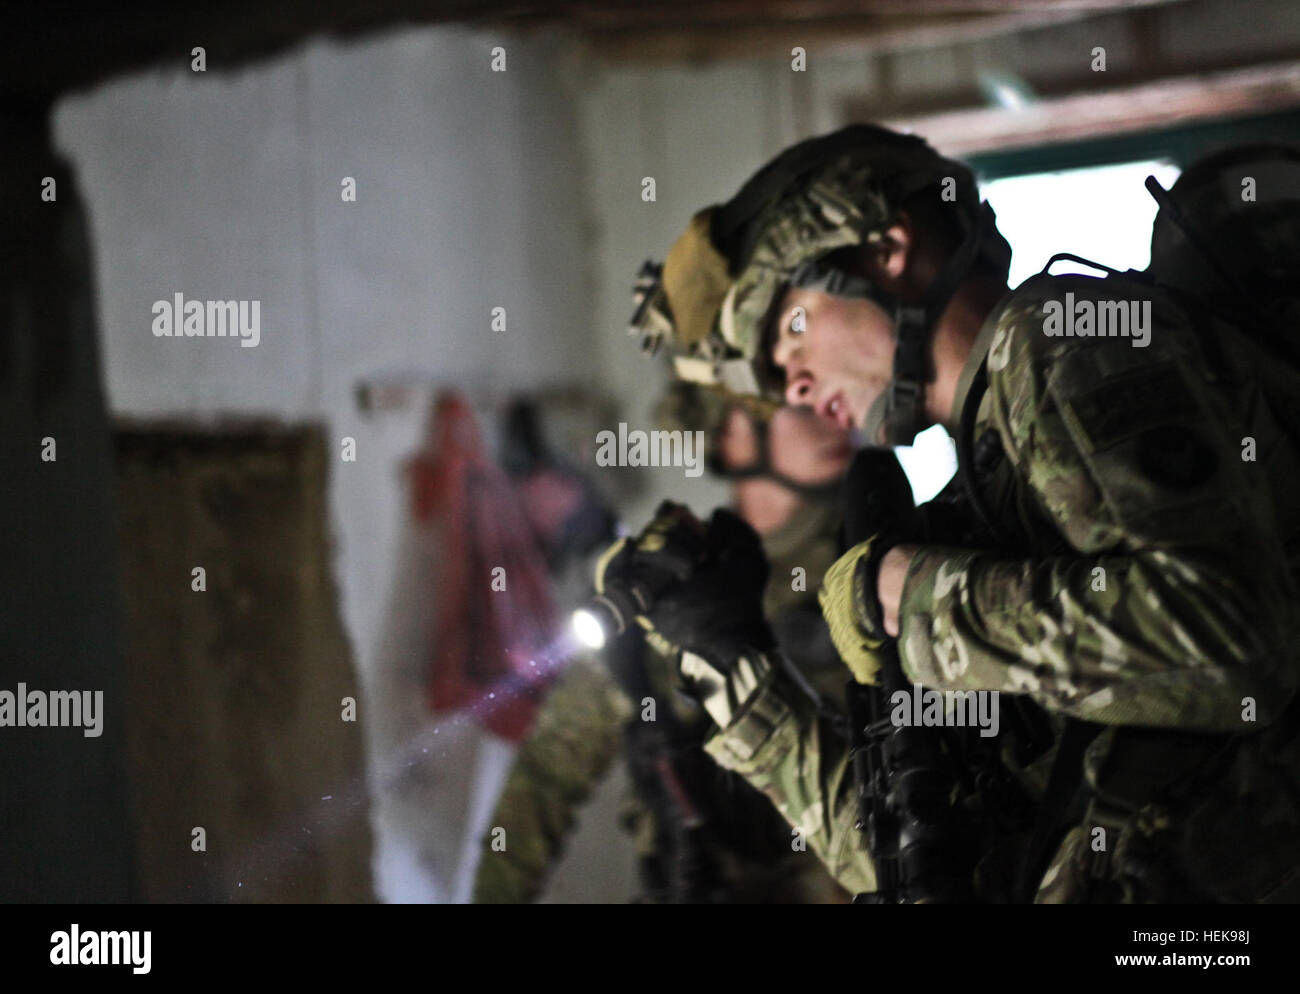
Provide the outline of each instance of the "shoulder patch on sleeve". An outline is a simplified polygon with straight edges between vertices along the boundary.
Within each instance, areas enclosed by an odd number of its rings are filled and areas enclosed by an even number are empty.
[[[1089,451],[1105,449],[1135,435],[1168,425],[1182,425],[1199,420],[1200,410],[1176,367],[1168,364],[1107,379],[1092,355],[1078,354],[1061,360],[1051,377],[1051,389],[1061,403],[1062,414]]]
[[[1228,513],[1215,483],[1222,471],[1225,441],[1190,379],[1195,373],[1170,360],[1114,373],[1102,348],[1074,350],[1058,358],[1048,378],[1048,391],[1078,452],[1117,523],[1122,523],[1132,535],[1193,532],[1212,525],[1217,516]]]

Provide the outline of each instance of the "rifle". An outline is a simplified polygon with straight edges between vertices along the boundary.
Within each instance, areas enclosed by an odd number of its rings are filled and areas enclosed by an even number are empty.
[[[877,873],[877,892],[856,896],[855,903],[933,903],[973,901],[972,875],[977,852],[970,820],[958,806],[962,785],[945,742],[951,731],[945,728],[897,726],[890,719],[892,698],[900,691],[909,695],[913,691],[901,667],[895,642],[891,640],[879,650],[880,669],[874,686],[850,682],[846,693],[851,726],[851,758],[855,775],[860,828]],[[902,535],[919,526],[908,482],[892,450],[864,450],[856,456],[846,479],[845,548],[878,534]]]
[[[847,692],[853,736],[852,753],[859,803],[859,823],[876,871],[877,891],[855,898],[855,903],[954,903],[974,901],[972,878],[975,853],[968,819],[956,805],[960,784],[941,745],[948,729],[896,726],[890,721],[890,698],[898,689],[910,694],[893,648],[881,652],[893,659],[882,659],[879,685],[869,686],[851,682]]]

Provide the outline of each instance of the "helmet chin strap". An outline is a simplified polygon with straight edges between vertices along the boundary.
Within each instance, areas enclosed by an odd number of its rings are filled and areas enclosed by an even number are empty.
[[[892,380],[867,412],[863,429],[865,442],[868,447],[911,445],[918,433],[926,427],[924,405],[925,385],[930,379],[929,347],[934,329],[958,287],[969,271],[980,249],[984,233],[991,222],[990,208],[983,204],[979,221],[968,233],[964,241],[945,263],[918,303],[909,305],[895,297],[878,294],[874,298],[893,313],[896,342]]]
[[[929,362],[927,352],[933,326],[927,318],[927,310],[924,306],[903,304],[897,300],[892,309],[896,340],[892,379],[869,409],[865,418],[863,433],[867,447],[910,445],[923,426],[925,384],[928,379]]]

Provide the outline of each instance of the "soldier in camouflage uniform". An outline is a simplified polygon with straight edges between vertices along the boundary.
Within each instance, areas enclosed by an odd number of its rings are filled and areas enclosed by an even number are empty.
[[[1300,729],[1296,714],[1300,505],[1292,490],[1300,475],[1300,376],[1260,331],[1242,325],[1243,301],[1216,310],[1145,273],[1036,278],[1006,293],[1007,249],[965,166],[941,158],[919,139],[859,125],[784,152],[726,205],[701,212],[672,250],[637,319],[652,341],[672,339],[678,374],[744,391],[765,391],[862,430],[868,444],[907,444],[924,426],[943,423],[959,444],[963,526],[867,540],[846,551],[824,578],[822,607],[843,659],[859,682],[874,681],[882,644],[894,637],[906,676],[931,689],[998,692],[1045,731],[1046,748],[1005,741],[1003,763],[1038,806],[1036,824],[1005,840],[1000,852],[1022,852],[1018,868],[989,855],[977,875],[984,898],[1050,901],[1292,901],[1300,899]],[[761,645],[723,656],[666,610],[652,609],[644,620],[682,650],[680,668],[718,725],[706,749],[771,796],[848,888],[869,892],[875,871],[859,844],[846,746],[790,685]]]
[[[519,903],[536,899],[573,825],[576,811],[622,747],[627,757],[634,795],[624,805],[623,824],[634,836],[640,865],[643,901],[688,901],[840,903],[848,897],[805,846],[792,847],[792,832],[767,799],[738,777],[718,769],[699,749],[710,722],[698,705],[678,691],[674,660],[657,655],[638,637],[616,640],[601,656],[584,654],[574,658],[541,707],[534,727],[521,746],[490,825],[506,828],[506,849],[497,852],[490,834],[484,839],[474,895],[475,903]],[[838,503],[842,473],[851,453],[847,436],[803,411],[750,403],[691,385],[675,382],[656,414],[667,427],[705,430],[710,470],[736,482],[736,508],[760,529],[772,572],[763,596],[764,611],[804,675],[823,694],[839,696],[844,674],[815,598],[817,582],[837,555]],[[655,721],[643,721],[645,698],[654,700]]]

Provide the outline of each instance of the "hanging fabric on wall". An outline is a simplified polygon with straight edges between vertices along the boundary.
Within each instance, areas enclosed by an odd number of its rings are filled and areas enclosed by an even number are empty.
[[[431,425],[430,451],[409,462],[412,510],[416,522],[434,526],[441,537],[428,700],[432,712],[468,711],[487,729],[514,742],[525,735],[553,666],[547,651],[556,622],[548,579],[546,557],[530,524],[519,493],[510,478],[487,457],[470,405],[458,394],[445,394],[438,399]]]

